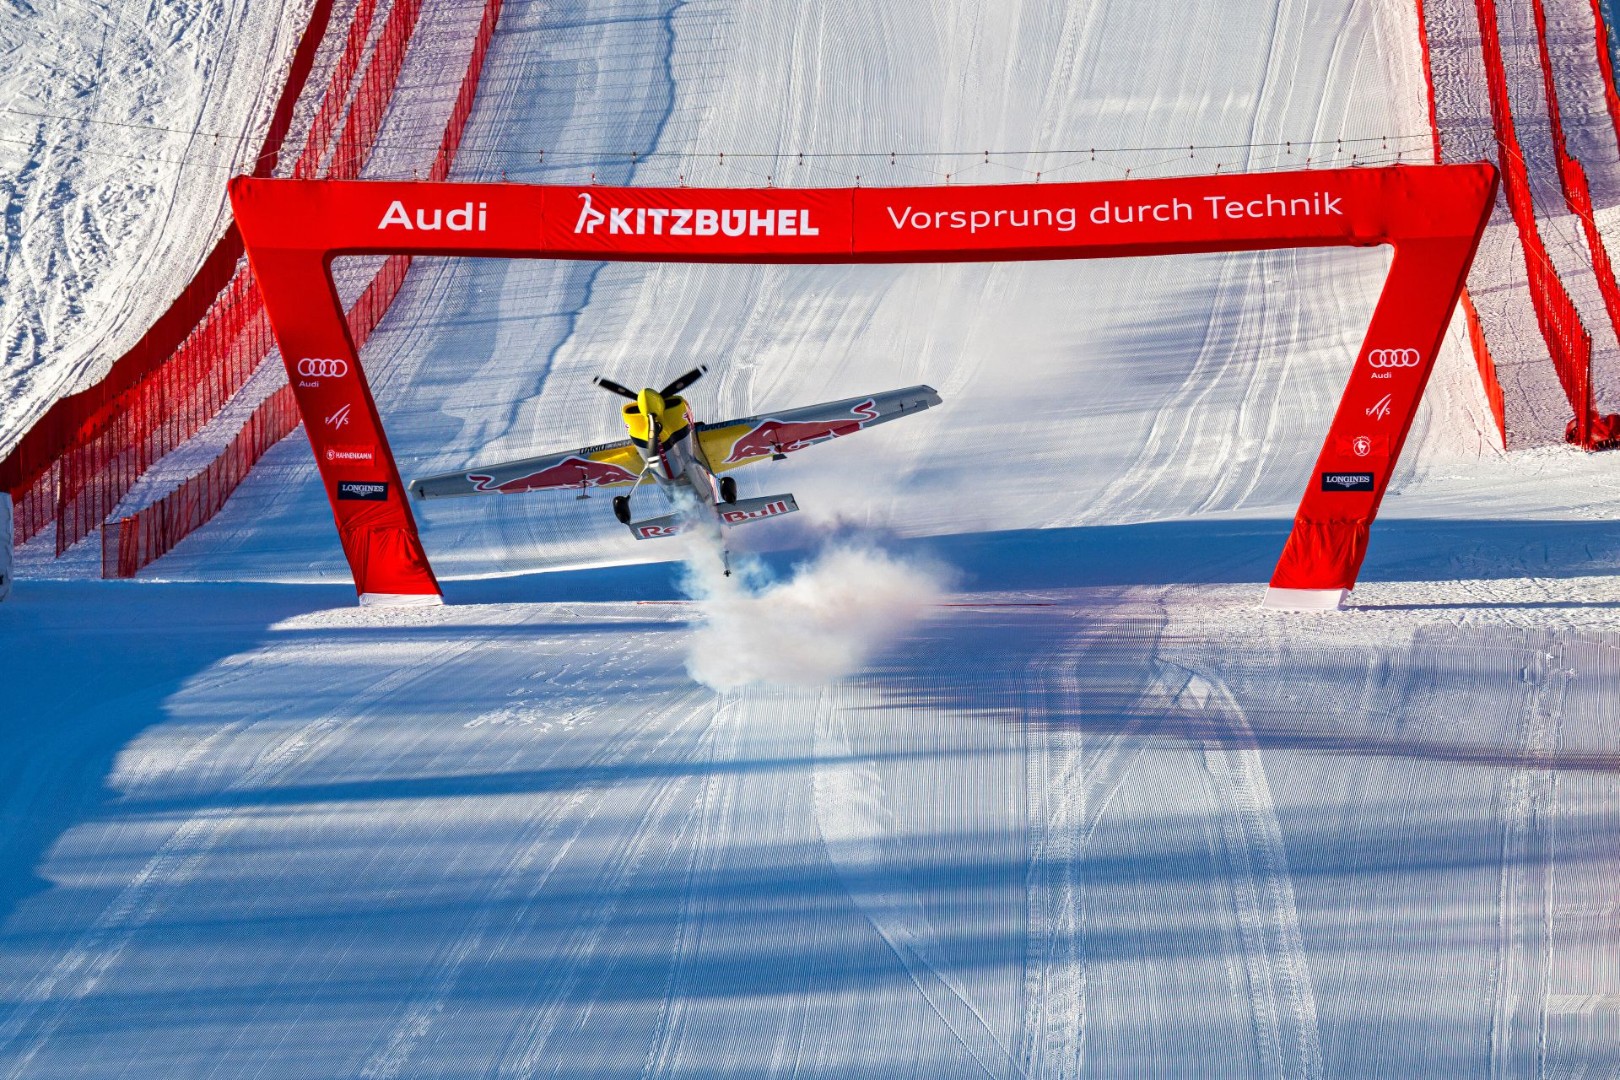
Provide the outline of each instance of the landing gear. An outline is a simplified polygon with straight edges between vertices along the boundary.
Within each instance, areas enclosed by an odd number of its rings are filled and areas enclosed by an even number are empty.
[[[629,497],[625,495],[618,495],[613,497],[612,504],[614,514],[617,520],[624,524],[629,524],[631,520],[630,503]]]
[[[719,478],[719,491],[722,501],[728,504],[736,503],[737,491],[735,478],[727,476]]]

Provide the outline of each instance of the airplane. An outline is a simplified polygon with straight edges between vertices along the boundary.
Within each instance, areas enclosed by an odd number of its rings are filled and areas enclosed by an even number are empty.
[[[700,364],[659,390],[648,387],[638,392],[602,376],[593,383],[630,401],[620,409],[629,439],[415,479],[408,488],[417,499],[575,489],[582,500],[597,488],[630,488],[612,498],[613,515],[639,540],[673,537],[706,518],[720,529],[784,515],[799,509],[792,493],[739,500],[735,477],[721,474],[765,460],[784,460],[787,454],[942,404],[938,391],[924,385],[710,424],[697,423],[682,393],[709,370]],[[676,507],[675,512],[634,521],[630,498],[649,477]]]

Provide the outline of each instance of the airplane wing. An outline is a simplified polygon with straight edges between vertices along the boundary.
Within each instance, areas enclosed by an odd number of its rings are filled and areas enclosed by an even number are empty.
[[[583,490],[589,488],[628,486],[636,480],[644,464],[640,453],[629,440],[415,479],[408,487],[416,498],[437,498],[484,494],[506,494],[547,490]]]
[[[893,391],[734,420],[698,426],[698,438],[712,470],[719,473],[770,457],[783,455],[820,442],[840,437],[941,404],[940,395],[931,387],[922,385]]]

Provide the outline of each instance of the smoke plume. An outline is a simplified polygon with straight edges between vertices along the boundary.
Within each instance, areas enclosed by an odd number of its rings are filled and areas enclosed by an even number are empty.
[[[686,591],[696,602],[700,618],[689,645],[687,669],[695,680],[720,692],[755,683],[801,686],[821,685],[861,669],[876,652],[897,640],[941,598],[948,584],[943,569],[901,559],[868,542],[835,541],[828,544],[811,560],[795,567],[790,579],[776,582],[756,559],[733,558],[733,576],[724,577],[720,537],[697,530],[688,534]]]

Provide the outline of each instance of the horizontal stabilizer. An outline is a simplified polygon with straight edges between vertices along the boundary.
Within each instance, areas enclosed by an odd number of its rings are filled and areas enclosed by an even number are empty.
[[[788,514],[798,510],[794,496],[790,493],[737,501],[733,503],[720,503],[715,508],[722,523],[728,526],[739,525]],[[628,523],[628,527],[635,539],[651,539],[675,536],[684,531],[694,520],[689,512],[679,512],[674,514]]]
[[[684,530],[690,522],[689,516],[683,512],[629,523],[627,526],[636,539],[649,539],[675,536]]]
[[[793,494],[781,494],[738,501],[730,504],[720,503],[717,509],[724,525],[739,525],[796,512],[798,508]]]

